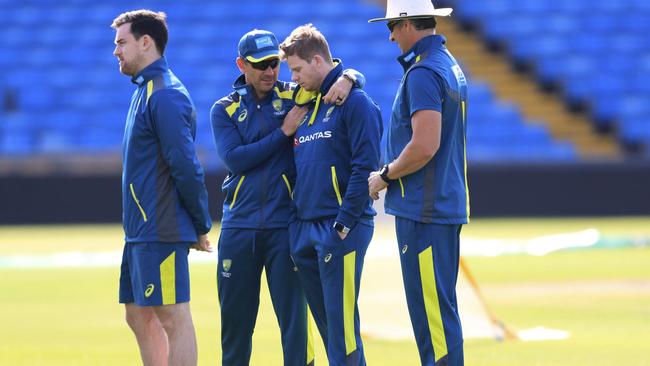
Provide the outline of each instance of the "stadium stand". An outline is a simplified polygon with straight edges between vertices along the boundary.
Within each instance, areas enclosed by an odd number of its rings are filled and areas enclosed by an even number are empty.
[[[538,81],[543,87],[561,92],[566,104],[572,109],[589,111],[595,130],[606,132],[613,132],[621,144],[630,151],[644,151],[650,155],[650,39],[646,36],[650,26],[650,3],[643,0],[618,1],[614,0],[576,0],[560,2],[550,2],[531,0],[494,0],[489,2],[477,0],[455,0],[457,18],[468,27],[479,29],[487,43],[495,47],[505,49],[514,64],[519,67],[532,69]]]
[[[376,4],[360,1],[334,0],[310,3],[308,7],[294,0],[279,0],[268,6],[254,0],[231,2],[173,1],[113,1],[105,3],[82,0],[64,0],[54,3],[44,0],[0,1],[7,24],[0,32],[0,66],[4,71],[0,77],[0,155],[5,158],[67,154],[100,155],[110,153],[119,154],[124,120],[133,86],[118,72],[117,63],[112,55],[114,31],[108,26],[116,14],[136,8],[148,8],[166,11],[169,16],[170,41],[166,55],[174,71],[190,90],[198,111],[198,142],[203,161],[210,170],[221,166],[214,152],[208,111],[214,101],[227,93],[238,72],[234,64],[239,36],[252,28],[270,29],[282,39],[296,25],[312,22],[328,37],[335,57],[342,58],[346,66],[358,69],[367,76],[367,90],[377,101],[387,122],[401,72],[395,60],[399,53],[397,46],[388,43],[386,27],[365,24],[367,20],[383,12]],[[643,58],[627,57],[649,42],[638,36],[647,23],[641,12],[650,13],[643,1],[635,0],[638,11],[633,25],[603,17],[592,21],[572,15],[594,10],[585,0],[578,0],[560,4],[531,1],[483,1],[459,0],[454,1],[460,21],[480,25],[488,42],[506,42],[515,62],[530,62],[536,65],[540,83],[563,84],[568,103],[591,103],[595,121],[600,125],[615,125],[623,143],[650,143],[647,95],[650,83],[638,80],[650,66],[650,56]],[[545,124],[528,120],[516,104],[496,98],[491,84],[470,74],[469,153],[470,161],[575,161],[579,159],[574,143],[554,138]],[[566,37],[577,28],[589,26],[607,28],[615,21],[618,32],[610,40],[617,44],[615,53],[600,46],[602,34],[592,32]],[[539,17],[536,13],[557,5],[565,9],[556,16]],[[594,77],[592,71],[603,68],[613,71]],[[282,66],[281,79],[291,79],[286,66]],[[616,67],[602,60],[604,54],[608,60],[624,63]],[[623,7],[611,5],[608,11],[625,11]],[[570,57],[556,57],[571,48]],[[611,95],[621,96],[612,104]],[[610,4],[605,0],[588,3]],[[551,28],[553,32],[539,32]]]

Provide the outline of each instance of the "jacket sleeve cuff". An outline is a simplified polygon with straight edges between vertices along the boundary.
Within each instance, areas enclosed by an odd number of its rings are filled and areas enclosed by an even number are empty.
[[[203,224],[195,225],[195,230],[198,236],[199,235],[204,235],[208,233],[211,229],[211,222],[207,222],[209,223]]]
[[[347,213],[343,211],[339,210],[339,212],[336,218],[336,221],[342,224],[346,227],[351,229],[355,227],[358,221],[358,218]]]
[[[280,126],[275,131],[271,132],[274,134],[273,139],[273,140],[278,142],[279,143],[287,143],[285,142],[293,137],[285,135]]]

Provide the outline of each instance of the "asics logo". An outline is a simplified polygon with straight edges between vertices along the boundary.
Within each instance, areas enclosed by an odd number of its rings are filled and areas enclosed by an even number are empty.
[[[326,263],[327,263],[331,260],[332,256],[332,255],[333,254],[329,253],[325,256],[324,261]]]
[[[408,249],[408,245],[404,245],[401,250],[401,253],[404,254],[406,253]]]
[[[247,115],[247,111],[248,110],[244,109],[237,118],[238,122],[242,122],[246,119]]]
[[[153,292],[155,287],[154,284],[149,284],[146,288],[144,293],[147,298],[151,296]]]

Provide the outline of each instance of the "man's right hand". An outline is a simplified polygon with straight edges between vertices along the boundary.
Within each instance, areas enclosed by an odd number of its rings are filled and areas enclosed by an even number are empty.
[[[201,234],[203,235],[198,235],[198,239],[197,242],[191,245],[191,248],[199,251],[212,252],[213,249],[209,240],[208,239],[207,234]]]
[[[285,117],[283,123],[281,127],[282,132],[288,137],[294,135],[297,129],[305,118],[308,108],[304,107],[294,106],[288,113]]]

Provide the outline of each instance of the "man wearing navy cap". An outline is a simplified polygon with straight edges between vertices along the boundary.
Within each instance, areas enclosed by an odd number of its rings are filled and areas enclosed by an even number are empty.
[[[385,164],[381,170],[372,173],[368,181],[370,193],[377,200],[378,192],[386,188],[385,211],[395,217],[402,272],[409,312],[422,364],[427,366],[442,365],[458,366],[463,364],[463,340],[455,290],[459,264],[459,236],[462,225],[469,222],[469,197],[466,174],[466,130],[467,82],[462,70],[445,45],[447,39],[435,33],[435,16],[449,16],[453,10],[448,8],[435,9],[430,0],[388,0],[386,17],[369,21],[387,21],[391,41],[396,42],[403,53],[398,59],[404,71],[393,107],[385,154]]]
[[[218,270],[217,277],[221,316],[222,365],[248,365],[250,361],[253,334],[258,310],[261,272],[265,268],[268,285],[281,332],[284,365],[303,366],[313,364],[314,357],[307,317],[307,304],[289,250],[288,225],[295,175],[292,147],[292,139],[297,123],[306,115],[306,108],[295,107],[291,97],[296,84],[277,80],[280,62],[277,37],[272,33],[262,30],[253,30],[242,37],[239,43],[236,64],[242,74],[234,83],[234,91],[214,104],[211,111],[211,120],[218,154],[228,170],[228,175],[221,186],[224,196],[222,225],[218,248]],[[347,78],[363,81],[363,75],[353,73],[340,79],[335,89],[327,97],[330,102],[345,100],[354,81]]]

